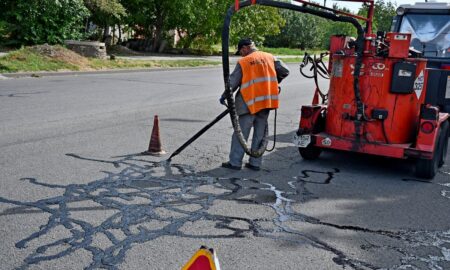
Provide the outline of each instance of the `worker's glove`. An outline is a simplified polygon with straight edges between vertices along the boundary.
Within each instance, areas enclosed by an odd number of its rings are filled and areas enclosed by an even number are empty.
[[[219,100],[220,104],[225,105],[226,107],[227,103],[226,105],[226,100],[225,96],[222,95]]]

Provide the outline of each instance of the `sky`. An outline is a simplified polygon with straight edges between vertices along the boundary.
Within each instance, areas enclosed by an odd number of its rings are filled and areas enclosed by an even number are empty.
[[[331,8],[334,3],[336,3],[341,7],[345,7],[349,8],[352,12],[356,13],[362,5],[362,3],[354,3],[350,2],[338,1],[326,0],[326,6]],[[413,4],[416,2],[425,2],[425,0],[385,0],[385,2],[390,2],[394,4],[397,7],[402,4]],[[323,5],[323,0],[316,0]],[[447,1],[441,0],[437,2],[445,2]]]

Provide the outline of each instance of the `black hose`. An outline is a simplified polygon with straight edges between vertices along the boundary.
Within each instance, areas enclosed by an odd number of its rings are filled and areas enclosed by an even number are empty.
[[[357,110],[357,121],[355,121],[355,131],[360,129],[360,120],[365,119],[364,112],[364,105],[362,102],[359,85],[359,78],[362,62],[364,46],[364,30],[359,22],[354,18],[346,16],[342,16],[331,13],[313,9],[303,6],[299,6],[288,3],[269,0],[256,0],[256,4],[286,9],[306,13],[336,21],[351,23],[357,30],[358,35],[356,41],[356,56],[354,74],[354,91]],[[229,81],[229,28],[231,21],[231,17],[235,11],[234,5],[228,9],[224,22],[222,33],[222,55],[223,71],[225,87],[225,93],[229,107],[231,121],[236,135],[245,152],[252,157],[261,157],[265,150],[267,145],[267,138],[263,139],[260,147],[256,150],[250,150],[247,146],[239,124],[238,118],[232,91]],[[247,7],[251,5],[251,1],[247,0],[239,3],[239,8]]]
[[[277,109],[275,109],[274,122],[274,135],[273,144],[272,148],[268,149],[266,149],[266,151],[271,152],[275,149],[276,143],[276,130],[277,114]]]
[[[361,71],[363,53],[364,49],[364,30],[360,23],[354,18],[347,16],[341,16],[331,13],[309,8],[302,6],[298,6],[283,2],[279,2],[270,0],[256,0],[257,4],[288,9],[292,10],[311,14],[317,16],[336,21],[351,23],[357,30],[358,35],[356,41],[356,54],[354,74],[354,90],[355,98],[357,109],[357,120],[361,120],[366,119],[364,112],[364,105],[361,98],[359,83],[360,69]]]
[[[311,56],[306,52],[305,53],[302,63],[300,65],[300,72],[305,78],[309,78],[310,79],[314,78],[314,74],[310,75],[307,75],[307,74],[303,72],[303,68],[304,68],[310,64],[310,63],[314,66],[313,60]]]
[[[329,79],[329,74],[327,69],[324,63],[323,62],[323,57],[329,54],[327,53],[321,53],[319,58],[316,58],[315,54],[313,59],[310,54],[309,54],[305,51],[304,57],[299,69],[301,74],[305,77],[307,78],[314,79],[315,84],[317,93],[319,94],[322,100],[322,104],[327,104],[328,94],[324,94],[321,90],[318,81],[318,75],[325,79]],[[312,71],[312,75],[307,75],[307,74],[303,72],[303,69],[309,65],[310,63],[311,65],[310,71]]]
[[[235,11],[233,6],[229,8],[225,18],[225,20],[222,32],[222,58],[225,89],[224,93],[228,104],[228,108],[230,112],[230,116],[233,128],[237,138],[246,153],[251,156],[256,158],[262,156],[266,149],[268,144],[267,136],[268,132],[268,128],[266,125],[265,134],[258,149],[250,149],[248,147],[240,126],[232,90],[230,86],[229,77],[230,74],[229,69],[229,26],[231,21],[231,17]],[[242,8],[250,5],[252,3],[250,1],[240,2],[240,8]]]
[[[390,144],[387,134],[385,126],[385,120],[384,118],[381,122],[383,135],[385,139],[385,143],[388,144]]]

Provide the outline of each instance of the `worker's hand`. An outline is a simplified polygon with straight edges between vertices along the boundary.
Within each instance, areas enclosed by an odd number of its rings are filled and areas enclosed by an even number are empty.
[[[227,106],[226,101],[226,100],[225,96],[222,95],[219,100],[220,104]]]

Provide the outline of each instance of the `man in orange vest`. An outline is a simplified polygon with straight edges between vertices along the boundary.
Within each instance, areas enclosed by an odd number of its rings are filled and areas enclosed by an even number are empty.
[[[239,117],[239,122],[244,136],[247,141],[251,128],[253,127],[252,149],[258,149],[261,142],[264,138],[267,121],[271,109],[277,109],[279,104],[279,90],[278,83],[289,75],[289,69],[284,63],[268,53],[258,51],[253,41],[248,38],[239,40],[237,55],[243,56],[238,62],[234,70],[230,76],[230,86],[234,93],[239,87],[239,90],[235,97],[236,110]],[[245,152],[236,135],[233,134],[228,162],[222,163],[222,166],[229,169],[240,170],[242,166],[242,162]],[[248,162],[244,166],[255,171],[259,171],[262,163],[262,157],[257,158],[250,157]],[[225,92],[220,99],[220,103],[225,105]]]

